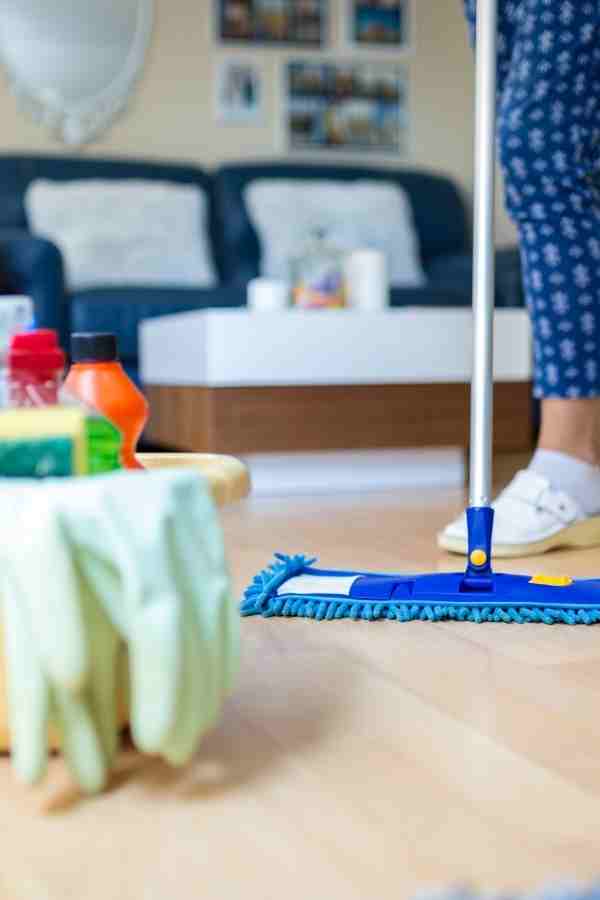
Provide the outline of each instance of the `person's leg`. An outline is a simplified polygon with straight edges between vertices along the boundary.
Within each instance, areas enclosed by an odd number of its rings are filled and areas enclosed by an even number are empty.
[[[600,398],[574,399],[548,398],[542,401],[541,424],[537,448],[548,451],[561,452],[596,466],[600,466]]]
[[[514,41],[514,36],[517,19],[517,9],[518,3],[513,0],[498,0],[498,25],[497,48],[497,73],[498,91],[501,93],[510,68]],[[475,45],[476,14],[477,0],[463,0],[472,44]]]
[[[600,187],[600,13],[597,3],[569,0],[500,0],[499,95],[498,145],[505,178],[507,207],[519,230],[525,294],[532,321],[534,342],[534,393],[542,402],[542,423],[538,447],[529,467],[496,501],[495,551],[515,556],[569,543],[579,546],[600,543]],[[441,547],[465,552],[466,526],[463,518],[447,528],[440,537]],[[475,0],[467,0],[467,10],[474,14]]]
[[[545,398],[542,402],[541,425],[537,448],[529,466],[532,471],[548,479],[551,485],[568,493],[586,516],[597,515],[600,511],[600,397],[586,398]]]
[[[503,84],[499,115],[500,156],[505,177],[507,207],[519,230],[525,293],[534,328],[534,390],[539,398],[567,400],[600,396],[600,341],[597,333],[600,284],[600,195],[595,183],[600,167],[600,18],[596,2],[565,3],[560,0],[521,0],[513,41],[510,70]],[[580,413],[558,403],[544,405],[545,421],[559,413],[567,431],[578,422]],[[596,405],[580,406],[595,415]]]
[[[583,2],[578,4],[549,0],[499,0],[498,88],[500,105],[499,125],[500,153],[505,175],[507,206],[520,231],[526,297],[534,327],[536,364],[535,393],[541,398],[542,426],[538,446],[567,453],[592,463],[600,464],[600,402],[570,403],[571,398],[590,398],[600,394],[600,342],[596,337],[596,308],[600,302],[600,240],[594,237],[600,226],[599,207],[600,193],[593,183],[600,167],[600,18],[596,4]],[[468,22],[474,35],[476,0],[465,0]]]
[[[600,384],[600,341],[597,334],[600,297],[600,200],[595,183],[599,167],[600,85],[600,17],[596,3],[565,4],[557,0],[524,0],[519,6],[512,41],[511,65],[502,85],[499,121],[499,144],[506,185],[507,206],[519,229],[525,293],[533,324],[535,368],[534,391],[541,400],[541,431],[531,468],[549,479],[558,489],[568,486],[586,512],[600,512]]]

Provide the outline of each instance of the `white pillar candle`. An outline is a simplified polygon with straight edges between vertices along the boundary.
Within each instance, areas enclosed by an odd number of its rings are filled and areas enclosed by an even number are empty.
[[[270,312],[282,310],[289,306],[290,302],[290,291],[289,286],[285,281],[260,277],[250,281],[247,288],[247,304],[249,309],[253,311],[266,312]]]
[[[389,285],[386,258],[383,253],[375,249],[365,249],[355,250],[346,257],[344,270],[346,289],[347,303],[350,307],[368,311],[376,311],[386,308],[389,303]]]

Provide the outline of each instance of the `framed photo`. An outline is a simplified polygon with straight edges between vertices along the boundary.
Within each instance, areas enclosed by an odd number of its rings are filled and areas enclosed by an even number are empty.
[[[321,149],[344,151],[368,151],[397,154],[406,154],[408,142],[408,78],[406,68],[401,64],[382,62],[312,62],[303,60],[287,63],[285,75],[286,95],[285,125],[289,147],[296,150]]]
[[[296,45],[312,47],[322,47],[326,41],[327,15],[328,0],[215,0],[217,7],[218,37],[222,41],[249,44]]]
[[[412,0],[346,0],[347,21],[349,42],[352,46],[376,49],[388,48],[397,50],[407,48],[410,43],[410,8]]]
[[[252,124],[259,123],[262,119],[263,97],[263,87],[260,68],[255,62],[236,58],[222,60],[218,63],[217,76],[215,80],[216,92],[215,102],[216,116],[219,122],[238,124]]]

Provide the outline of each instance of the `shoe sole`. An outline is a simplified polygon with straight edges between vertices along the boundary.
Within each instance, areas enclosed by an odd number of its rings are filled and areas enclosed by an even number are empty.
[[[541,554],[558,549],[582,549],[600,545],[600,515],[571,525],[542,540],[519,544],[502,544],[494,543],[492,555],[497,558],[512,558],[530,556]],[[465,539],[447,536],[443,533],[438,536],[438,546],[449,552],[465,556],[467,555],[467,544]]]

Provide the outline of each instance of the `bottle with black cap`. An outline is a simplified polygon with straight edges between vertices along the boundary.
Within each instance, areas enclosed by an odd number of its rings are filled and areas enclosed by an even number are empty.
[[[117,342],[114,333],[84,333],[71,334],[71,353],[72,365],[65,383],[65,390],[102,414],[120,430],[122,437],[121,459],[123,467],[135,469],[143,468],[136,459],[135,450],[140,435],[147,421],[149,409],[145,397],[125,372],[118,358]]]

